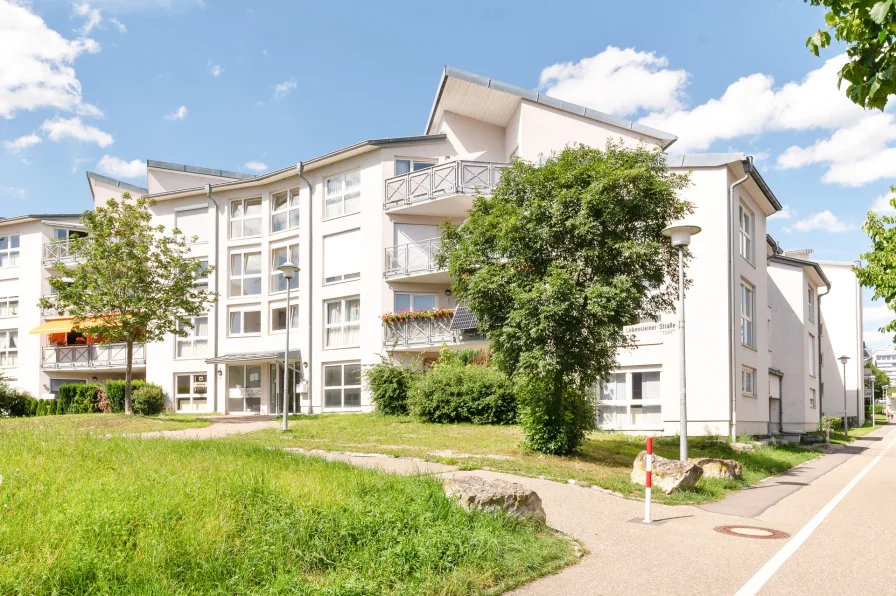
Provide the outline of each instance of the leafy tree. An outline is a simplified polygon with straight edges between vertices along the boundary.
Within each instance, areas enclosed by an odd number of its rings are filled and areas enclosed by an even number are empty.
[[[889,386],[890,380],[888,375],[878,367],[872,363],[868,363],[875,380],[874,391],[874,398],[879,399],[884,397],[884,388]]]
[[[516,159],[503,175],[491,198],[476,198],[467,222],[458,226],[446,223],[442,232],[443,249],[438,258],[453,277],[455,295],[476,313],[480,330],[488,335],[495,364],[512,378],[528,448],[546,453],[567,454],[576,451],[594,425],[594,387],[616,367],[616,351],[630,343],[622,328],[642,317],[653,317],[673,306],[677,273],[677,254],[661,233],[668,223],[689,213],[692,207],[677,195],[688,183],[687,176],[669,172],[662,152],[609,142],[603,151],[585,146],[569,147],[540,166]]]
[[[871,240],[871,250],[861,255],[860,259],[865,260],[865,266],[856,269],[856,274],[861,284],[874,290],[873,300],[883,299],[890,310],[896,309],[896,216],[880,215],[873,210],[868,212],[863,229]],[[883,333],[896,333],[896,318],[879,329]],[[896,208],[896,197],[890,200],[890,205]],[[896,195],[896,186],[892,186],[890,190]]]
[[[889,96],[896,93],[896,0],[803,0],[814,6],[824,6],[828,11],[825,16],[826,28],[819,30],[806,40],[806,46],[818,57],[820,48],[828,47],[831,43],[833,30],[835,40],[846,42],[849,60],[839,72],[838,88],[845,79],[848,83],[846,93],[850,100],[863,107],[883,109],[887,104]]]
[[[167,235],[164,226],[151,224],[152,216],[149,207],[155,203],[142,197],[135,201],[126,193],[119,202],[111,198],[105,205],[82,215],[86,236],[72,240],[72,249],[82,260],[73,266],[61,262],[55,264],[58,274],[49,279],[50,286],[56,291],[55,304],[74,319],[75,326],[87,335],[99,337],[102,342],[126,344],[126,369],[124,399],[125,413],[133,413],[131,391],[133,348],[135,343],[157,341],[170,334],[186,336],[190,317],[201,315],[216,298],[216,294],[197,287],[195,282],[203,268],[200,261],[189,256],[188,239],[175,229]],[[49,299],[41,299],[41,307],[53,307]]]

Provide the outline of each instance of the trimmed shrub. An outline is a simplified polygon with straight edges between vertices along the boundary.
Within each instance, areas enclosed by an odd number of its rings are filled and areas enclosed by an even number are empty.
[[[390,358],[380,355],[381,362],[366,369],[363,374],[366,387],[371,391],[376,411],[384,415],[408,415],[408,394],[411,386],[422,375],[419,366],[402,364]]]
[[[60,403],[60,413],[67,414],[76,414],[97,412],[96,403],[96,395],[98,386],[94,384],[66,384],[60,386],[58,392],[58,399]]]
[[[593,392],[588,392],[565,380],[541,377],[536,374],[518,374],[515,380],[515,390],[520,405],[519,418],[525,433],[524,447],[537,452],[555,455],[567,455],[578,450],[583,443],[589,431],[593,430],[595,425],[595,401]],[[547,397],[553,395],[553,401]]]
[[[411,414],[422,421],[437,423],[512,424],[516,422],[516,402],[509,379],[498,370],[480,366],[465,366],[453,363],[447,364],[440,359],[439,363],[429,372],[419,377],[412,385],[409,392],[408,406]]]
[[[124,395],[125,381],[121,380],[111,380],[104,383],[107,399],[111,407],[111,412],[119,413],[124,411]],[[134,392],[141,387],[147,384],[144,380],[132,380],[132,398]]]
[[[26,391],[10,387],[3,382],[0,386],[0,417],[17,417],[34,416],[39,402]]]
[[[165,406],[166,397],[164,391],[158,385],[147,383],[143,383],[139,388],[133,391],[132,396],[132,402],[134,413],[140,415],[156,415],[162,412]]]

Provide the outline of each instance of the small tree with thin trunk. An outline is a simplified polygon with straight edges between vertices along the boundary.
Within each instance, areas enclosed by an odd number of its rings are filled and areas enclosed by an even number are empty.
[[[83,214],[86,236],[72,239],[71,253],[79,257],[77,264],[55,263],[58,274],[50,277],[49,282],[56,294],[55,300],[41,299],[41,308],[55,307],[73,317],[74,326],[89,336],[98,338],[103,343],[122,343],[126,345],[125,412],[132,415],[131,385],[134,343],[161,341],[166,335],[186,336],[192,325],[189,318],[204,314],[217,295],[196,285],[197,278],[206,271],[200,261],[189,256],[189,243],[196,238],[186,238],[176,229],[167,232],[163,225],[151,225],[152,215],[149,208],[155,203],[145,198],[134,200],[126,192],[120,201],[111,198],[105,205]]]

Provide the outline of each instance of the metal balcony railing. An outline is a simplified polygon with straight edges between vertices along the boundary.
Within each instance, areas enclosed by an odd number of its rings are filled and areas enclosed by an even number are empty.
[[[506,163],[459,160],[418,170],[386,179],[385,184],[385,199],[384,206],[386,210],[410,205],[454,194],[490,194],[500,180],[501,173],[510,165]]]
[[[68,240],[61,240],[43,244],[43,265],[47,266],[57,262],[70,262],[78,259],[80,255],[80,251],[74,248],[71,238]]]
[[[401,276],[439,271],[435,259],[441,247],[441,238],[433,238],[417,242],[385,248],[384,276],[386,279]]]
[[[451,323],[451,316],[427,319],[408,320],[397,322],[384,323],[384,345],[387,349],[420,346],[438,346],[444,343],[455,343],[459,341],[460,335],[450,329]]]
[[[102,344],[63,346],[48,346],[43,349],[42,368],[47,369],[88,369],[126,367],[127,346],[123,343],[115,343],[113,344]],[[144,343],[134,343],[132,365],[145,365],[146,361]]]
[[[53,317],[64,316],[65,312],[61,310],[55,303],[56,295],[46,295],[42,297],[49,300],[55,304],[50,308],[41,308],[41,315],[44,317]]]

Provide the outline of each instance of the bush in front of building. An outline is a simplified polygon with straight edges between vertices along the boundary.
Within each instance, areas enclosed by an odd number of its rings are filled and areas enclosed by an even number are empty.
[[[132,393],[132,401],[134,414],[147,416],[160,414],[164,410],[166,399],[165,393],[160,386],[149,383],[144,383]]]
[[[125,382],[122,380],[111,380],[104,383],[107,398],[111,408],[111,412],[119,413],[124,411],[124,396]],[[132,393],[147,383],[141,380],[134,380],[132,383]]]
[[[34,398],[26,391],[9,387],[6,383],[0,384],[0,417],[18,417],[35,416],[39,405],[38,400]]]
[[[378,413],[385,415],[408,415],[408,395],[410,388],[422,374],[420,364],[416,362],[405,364],[400,363],[389,357],[381,355],[380,362],[367,368],[363,374],[365,383],[372,396],[375,408]]]
[[[57,399],[59,402],[59,414],[75,414],[92,413],[100,411],[96,407],[98,385],[92,384],[66,384],[60,386],[57,392]]]

